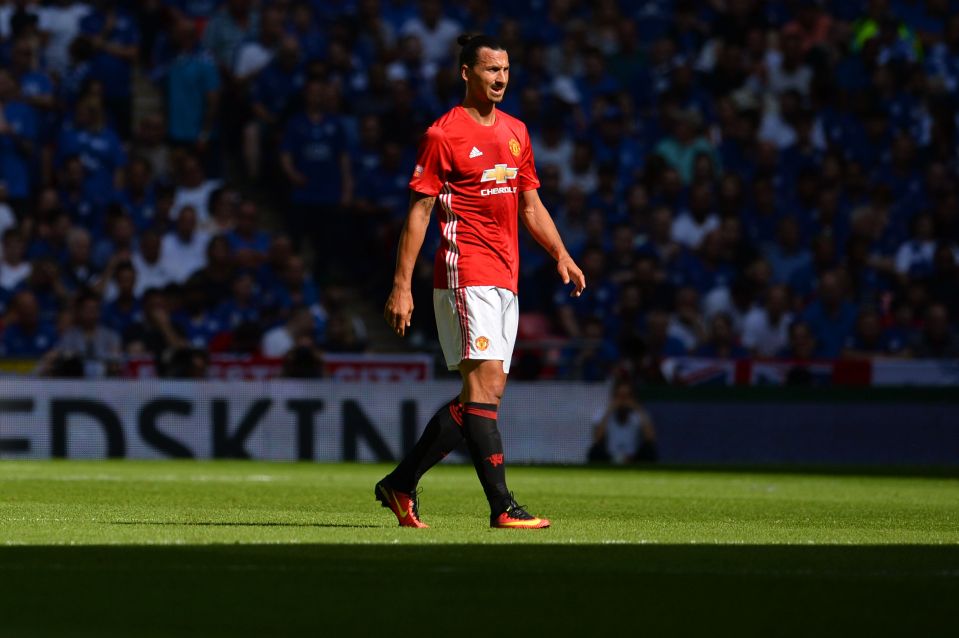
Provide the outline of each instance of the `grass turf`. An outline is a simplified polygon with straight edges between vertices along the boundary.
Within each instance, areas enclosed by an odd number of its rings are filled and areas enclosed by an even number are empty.
[[[387,471],[384,466],[205,462],[69,462],[0,462],[0,636],[57,635],[279,636],[344,631],[352,636],[393,632],[488,634],[494,617],[506,628],[534,628],[563,635],[608,629],[680,633],[735,633],[741,635],[877,634],[955,635],[959,622],[952,606],[959,597],[959,484],[954,475],[797,474],[788,472],[534,468],[509,468],[511,486],[533,513],[553,518],[554,527],[545,531],[489,530],[482,495],[471,467],[439,466],[424,479],[421,512],[431,530],[398,529],[391,514],[372,500],[372,484]]]

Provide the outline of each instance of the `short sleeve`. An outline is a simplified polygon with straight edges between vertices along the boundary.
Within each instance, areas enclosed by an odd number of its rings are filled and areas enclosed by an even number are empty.
[[[410,189],[430,196],[437,196],[452,168],[451,155],[445,134],[440,128],[431,126],[427,130],[420,143],[417,155],[416,164],[409,185]]]
[[[521,161],[519,187],[520,192],[534,190],[540,187],[540,182],[536,173],[533,150],[528,131],[524,127],[523,136],[523,142],[521,152]]]

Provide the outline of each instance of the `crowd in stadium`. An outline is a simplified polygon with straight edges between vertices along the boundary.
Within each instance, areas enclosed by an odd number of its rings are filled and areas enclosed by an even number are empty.
[[[465,30],[496,34],[510,54],[511,80],[502,109],[521,118],[530,129],[544,201],[588,280],[584,296],[571,300],[542,249],[522,236],[521,319],[517,375],[600,380],[621,368],[655,381],[661,357],[686,354],[720,358],[959,357],[959,4],[953,0],[879,0],[836,2],[801,0],[622,1],[534,0],[515,13],[483,1],[395,0],[0,1],[0,351],[5,358],[37,358],[49,374],[115,374],[125,356],[148,353],[175,375],[202,374],[204,355],[210,351],[286,356],[296,375],[315,370],[321,351],[362,351],[369,338],[347,298],[378,306],[386,297],[417,141],[431,121],[463,97],[454,39]],[[415,283],[414,348],[433,344],[431,256],[439,237],[432,229]]]

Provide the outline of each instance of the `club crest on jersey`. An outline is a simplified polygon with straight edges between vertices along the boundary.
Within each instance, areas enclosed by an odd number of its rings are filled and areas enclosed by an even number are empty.
[[[424,171],[424,167],[421,165],[417,164],[414,169],[414,176],[418,176],[422,175]]]
[[[486,336],[481,336],[476,338],[475,343],[477,349],[482,352],[487,350],[489,346],[489,340]]]
[[[509,150],[515,157],[519,157],[521,150],[520,144],[515,138],[511,138],[508,143]]]

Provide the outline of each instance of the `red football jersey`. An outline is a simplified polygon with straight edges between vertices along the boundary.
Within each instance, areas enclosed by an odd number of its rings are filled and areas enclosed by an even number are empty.
[[[439,118],[427,129],[420,146],[415,170],[409,185],[411,189],[438,198],[441,245],[435,258],[434,287],[443,289],[470,286],[498,286],[517,293],[519,264],[518,235],[519,194],[539,187],[528,131],[521,121],[498,110],[493,126],[484,126],[475,121],[462,106],[457,106]]]

